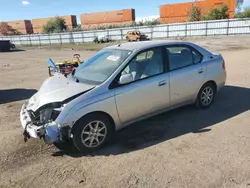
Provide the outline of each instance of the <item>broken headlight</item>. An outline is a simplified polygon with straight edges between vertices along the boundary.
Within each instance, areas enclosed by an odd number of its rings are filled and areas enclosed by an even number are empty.
[[[33,124],[39,125],[43,125],[49,122],[54,121],[55,121],[57,117],[58,117],[61,112],[63,108],[63,105],[60,103],[51,103],[42,107],[35,112],[31,111],[29,112],[32,120]]]

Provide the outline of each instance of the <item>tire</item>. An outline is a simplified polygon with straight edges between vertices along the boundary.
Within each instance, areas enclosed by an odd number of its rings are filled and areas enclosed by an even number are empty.
[[[138,38],[135,40],[138,42],[141,40]]]
[[[209,108],[213,102],[215,97],[216,92],[216,88],[215,88],[214,84],[210,83],[207,83],[203,85],[198,94],[196,101],[196,103],[195,103],[197,108],[206,109],[204,108]]]
[[[109,141],[113,134],[113,130],[109,118],[105,115],[98,113],[93,113],[95,114],[91,114],[84,117],[75,124],[72,131],[73,138],[72,139],[74,145],[80,152],[87,153],[95,151],[102,147]],[[97,141],[98,138],[99,144]]]

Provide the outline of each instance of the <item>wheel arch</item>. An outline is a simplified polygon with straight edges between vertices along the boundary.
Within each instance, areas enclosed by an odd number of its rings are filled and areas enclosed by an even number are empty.
[[[213,80],[209,80],[205,82],[204,82],[200,87],[194,99],[194,103],[196,101],[198,96],[201,89],[204,85],[209,83],[213,84],[214,87],[216,92],[217,92],[217,83]]]
[[[72,127],[72,131],[74,128],[76,123],[82,120],[82,119],[87,117],[87,116],[100,114],[106,116],[109,120],[111,124],[112,129],[115,133],[116,129],[115,126],[115,122],[111,115],[105,112],[101,111],[93,111],[95,112],[90,112],[84,115],[75,122]]]
[[[206,82],[205,82],[200,89],[206,84],[210,84],[209,83],[213,85],[216,92],[217,90],[217,84],[214,80],[210,80]]]

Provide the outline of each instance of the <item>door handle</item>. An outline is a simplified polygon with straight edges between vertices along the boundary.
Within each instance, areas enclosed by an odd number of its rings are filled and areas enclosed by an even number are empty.
[[[161,80],[158,84],[158,86],[162,86],[166,85],[166,81],[164,79],[162,82]]]
[[[205,70],[201,69],[197,72],[200,74],[204,72],[204,71]]]

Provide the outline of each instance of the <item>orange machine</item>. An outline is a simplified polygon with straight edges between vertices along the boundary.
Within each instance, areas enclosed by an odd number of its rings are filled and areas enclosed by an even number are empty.
[[[236,0],[205,0],[201,1],[191,2],[175,4],[163,5],[160,8],[160,23],[162,24],[171,23],[184,22],[188,21],[189,12],[192,6],[195,5],[201,8],[202,15],[206,15],[212,8],[216,8],[223,4],[227,5],[229,8],[229,17],[232,18],[234,17],[234,14],[236,6]]]

